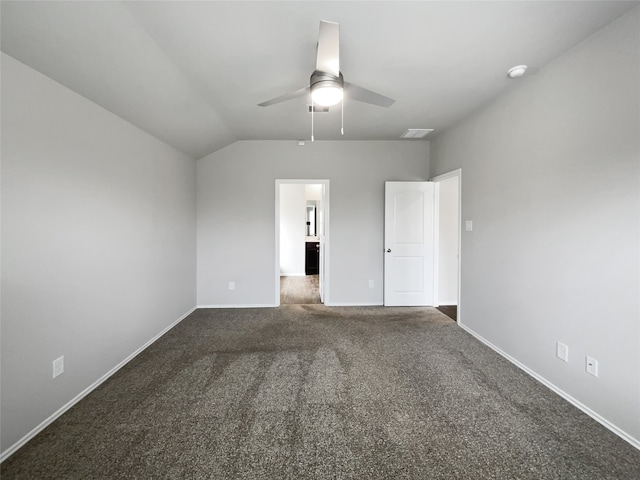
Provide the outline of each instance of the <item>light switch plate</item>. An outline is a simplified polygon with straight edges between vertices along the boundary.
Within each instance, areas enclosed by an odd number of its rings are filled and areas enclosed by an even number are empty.
[[[64,373],[64,356],[61,356],[53,361],[53,378],[55,378]]]
[[[568,346],[560,342],[557,342],[557,344],[556,353],[557,357],[566,362],[568,362]]]

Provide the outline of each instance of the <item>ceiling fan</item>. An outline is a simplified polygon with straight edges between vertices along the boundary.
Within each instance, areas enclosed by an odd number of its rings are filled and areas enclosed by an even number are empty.
[[[316,67],[310,78],[310,85],[289,93],[279,96],[258,104],[262,107],[266,107],[306,95],[311,92],[312,101],[314,105],[327,106],[335,105],[342,100],[343,94],[350,99],[383,107],[391,107],[395,100],[359,86],[344,81],[340,68],[339,55],[339,24],[326,21],[320,21],[319,35],[317,49]]]

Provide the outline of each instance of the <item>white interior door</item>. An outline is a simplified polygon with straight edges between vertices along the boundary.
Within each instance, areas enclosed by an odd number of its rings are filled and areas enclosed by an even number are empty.
[[[460,233],[459,182],[460,178],[457,174],[438,180],[433,179],[436,184],[436,203],[437,207],[436,224],[436,269],[437,275],[435,293],[435,305],[458,305],[459,289],[459,239]]]
[[[434,236],[435,190],[433,182],[385,182],[385,217],[384,304],[388,306],[434,306]]]

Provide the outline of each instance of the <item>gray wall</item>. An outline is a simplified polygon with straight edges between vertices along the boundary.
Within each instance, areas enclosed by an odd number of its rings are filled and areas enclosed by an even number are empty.
[[[198,305],[273,305],[275,301],[275,179],[330,179],[330,219],[329,300],[331,304],[382,304],[384,180],[425,180],[429,176],[428,143],[420,141],[343,142],[317,141],[301,147],[294,141],[242,141],[198,161]],[[227,290],[230,280],[237,282],[235,291]],[[375,288],[368,288],[368,280],[374,280]]]
[[[44,76],[3,54],[2,59],[2,348],[1,447],[3,452],[192,308],[195,304],[195,161],[187,157]],[[52,361],[63,354],[65,359],[65,373],[52,380]]]
[[[462,220],[473,220],[474,231],[462,233],[462,324],[639,442],[640,436],[640,321],[639,297],[640,193],[639,183],[640,149],[640,12],[637,8],[529,78],[525,78],[507,94],[431,142],[432,175],[462,168]],[[585,373],[585,355],[596,357],[600,366],[599,379]],[[568,364],[555,357],[556,340],[569,346]]]

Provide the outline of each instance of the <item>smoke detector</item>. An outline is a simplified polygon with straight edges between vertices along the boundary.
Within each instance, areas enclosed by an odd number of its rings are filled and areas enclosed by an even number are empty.
[[[510,79],[516,79],[521,77],[525,74],[527,69],[527,65],[519,65],[513,67],[508,70],[507,74]]]

